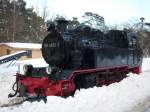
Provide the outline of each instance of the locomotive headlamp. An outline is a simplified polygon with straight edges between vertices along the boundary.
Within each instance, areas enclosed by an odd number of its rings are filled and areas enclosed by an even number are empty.
[[[51,74],[52,72],[52,68],[49,66],[46,67],[46,72],[47,74]]]
[[[29,76],[32,75],[33,66],[31,65],[24,65],[23,68],[24,74]]]
[[[18,67],[18,71],[17,72],[22,75],[28,75],[26,74],[31,75],[32,69],[33,71],[33,66],[31,65],[24,64],[20,64]]]
[[[23,68],[24,73],[26,73],[28,69],[27,65],[24,65]]]

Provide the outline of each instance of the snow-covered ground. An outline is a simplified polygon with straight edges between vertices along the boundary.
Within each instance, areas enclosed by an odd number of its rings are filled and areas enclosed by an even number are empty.
[[[31,111],[38,112],[59,112],[57,111],[66,112],[144,112],[144,108],[143,109],[143,110],[138,111],[138,105],[145,105],[142,103],[148,100],[149,102],[150,100],[150,58],[143,59],[142,72],[140,75],[138,75],[130,73],[127,78],[118,83],[115,83],[108,86],[90,88],[88,89],[83,89],[79,91],[76,91],[74,97],[63,98],[54,96],[50,96],[47,98],[48,100],[46,104],[42,101],[38,102],[37,101],[33,102],[32,103],[27,101],[22,104],[18,106],[8,107],[0,107],[0,112],[33,112]],[[17,70],[17,66],[20,64],[27,63],[29,64],[29,61],[32,65],[32,63],[37,66],[47,66],[43,59],[39,59],[41,60],[37,60],[18,62],[20,61],[3,66],[0,66],[0,105],[2,105],[11,101],[11,99],[8,99],[7,96],[11,91],[11,87],[14,81],[14,77],[13,76]],[[149,110],[145,110],[147,112],[149,112]],[[146,108],[150,106],[149,104]]]

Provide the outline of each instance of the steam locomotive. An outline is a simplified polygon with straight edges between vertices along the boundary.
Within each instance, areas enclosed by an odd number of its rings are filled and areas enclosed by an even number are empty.
[[[110,84],[114,82],[118,82],[124,78],[130,72],[138,74],[140,73],[142,61],[142,51],[139,44],[139,39],[136,33],[118,30],[111,30],[107,32],[103,32],[97,29],[92,28],[88,26],[82,25],[79,26],[73,30],[69,30],[67,27],[68,21],[64,20],[57,20],[57,23],[50,23],[48,29],[49,33],[48,34],[43,41],[42,46],[42,53],[44,60],[48,63],[48,67],[35,68],[31,65],[24,65],[24,74],[16,73],[16,81],[13,86],[14,94],[9,94],[9,98],[19,94],[20,97],[37,96],[48,96],[53,95],[66,97],[74,94],[77,89],[93,87],[94,86],[99,86],[106,85]]]

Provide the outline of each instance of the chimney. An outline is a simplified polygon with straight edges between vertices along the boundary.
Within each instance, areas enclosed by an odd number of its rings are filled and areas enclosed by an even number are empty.
[[[68,21],[64,19],[60,19],[56,21],[57,23],[57,27],[58,31],[63,32],[65,32],[67,29]]]

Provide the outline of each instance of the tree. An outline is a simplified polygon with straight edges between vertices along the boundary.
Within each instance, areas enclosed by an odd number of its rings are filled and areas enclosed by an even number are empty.
[[[42,0],[42,16],[43,20],[45,21],[48,15],[47,8],[47,0],[43,0],[45,1]]]
[[[102,30],[105,30],[105,22],[103,17],[95,13],[89,12],[84,12],[86,13],[82,16],[84,19],[83,24],[88,25],[94,28]]]
[[[11,14],[9,8],[12,7],[10,3],[10,0],[0,0],[0,41],[8,41],[9,39],[9,35],[11,26],[10,28],[9,25],[10,27],[10,22],[9,19],[10,21],[9,17]]]
[[[74,17],[73,16],[72,20],[68,20],[68,29],[72,30],[73,29],[74,29],[81,24],[80,23],[78,20],[78,18]]]
[[[41,26],[44,24],[44,20],[33,11],[33,8],[26,8],[26,2],[23,0],[12,1],[8,0],[0,0],[0,15],[1,13],[0,20],[0,42],[5,41],[13,41],[15,38],[15,41],[28,42],[40,42],[43,34],[43,30],[41,30]],[[14,37],[13,39],[13,35],[14,33]],[[14,9],[15,7],[15,11]]]
[[[150,39],[150,35],[149,28],[145,28],[147,27],[142,23],[141,22],[139,19],[131,19],[129,22],[122,24],[122,28],[123,27],[129,31],[134,32],[137,34],[140,45],[143,51],[143,53],[145,57],[150,56],[150,42],[149,44]]]

